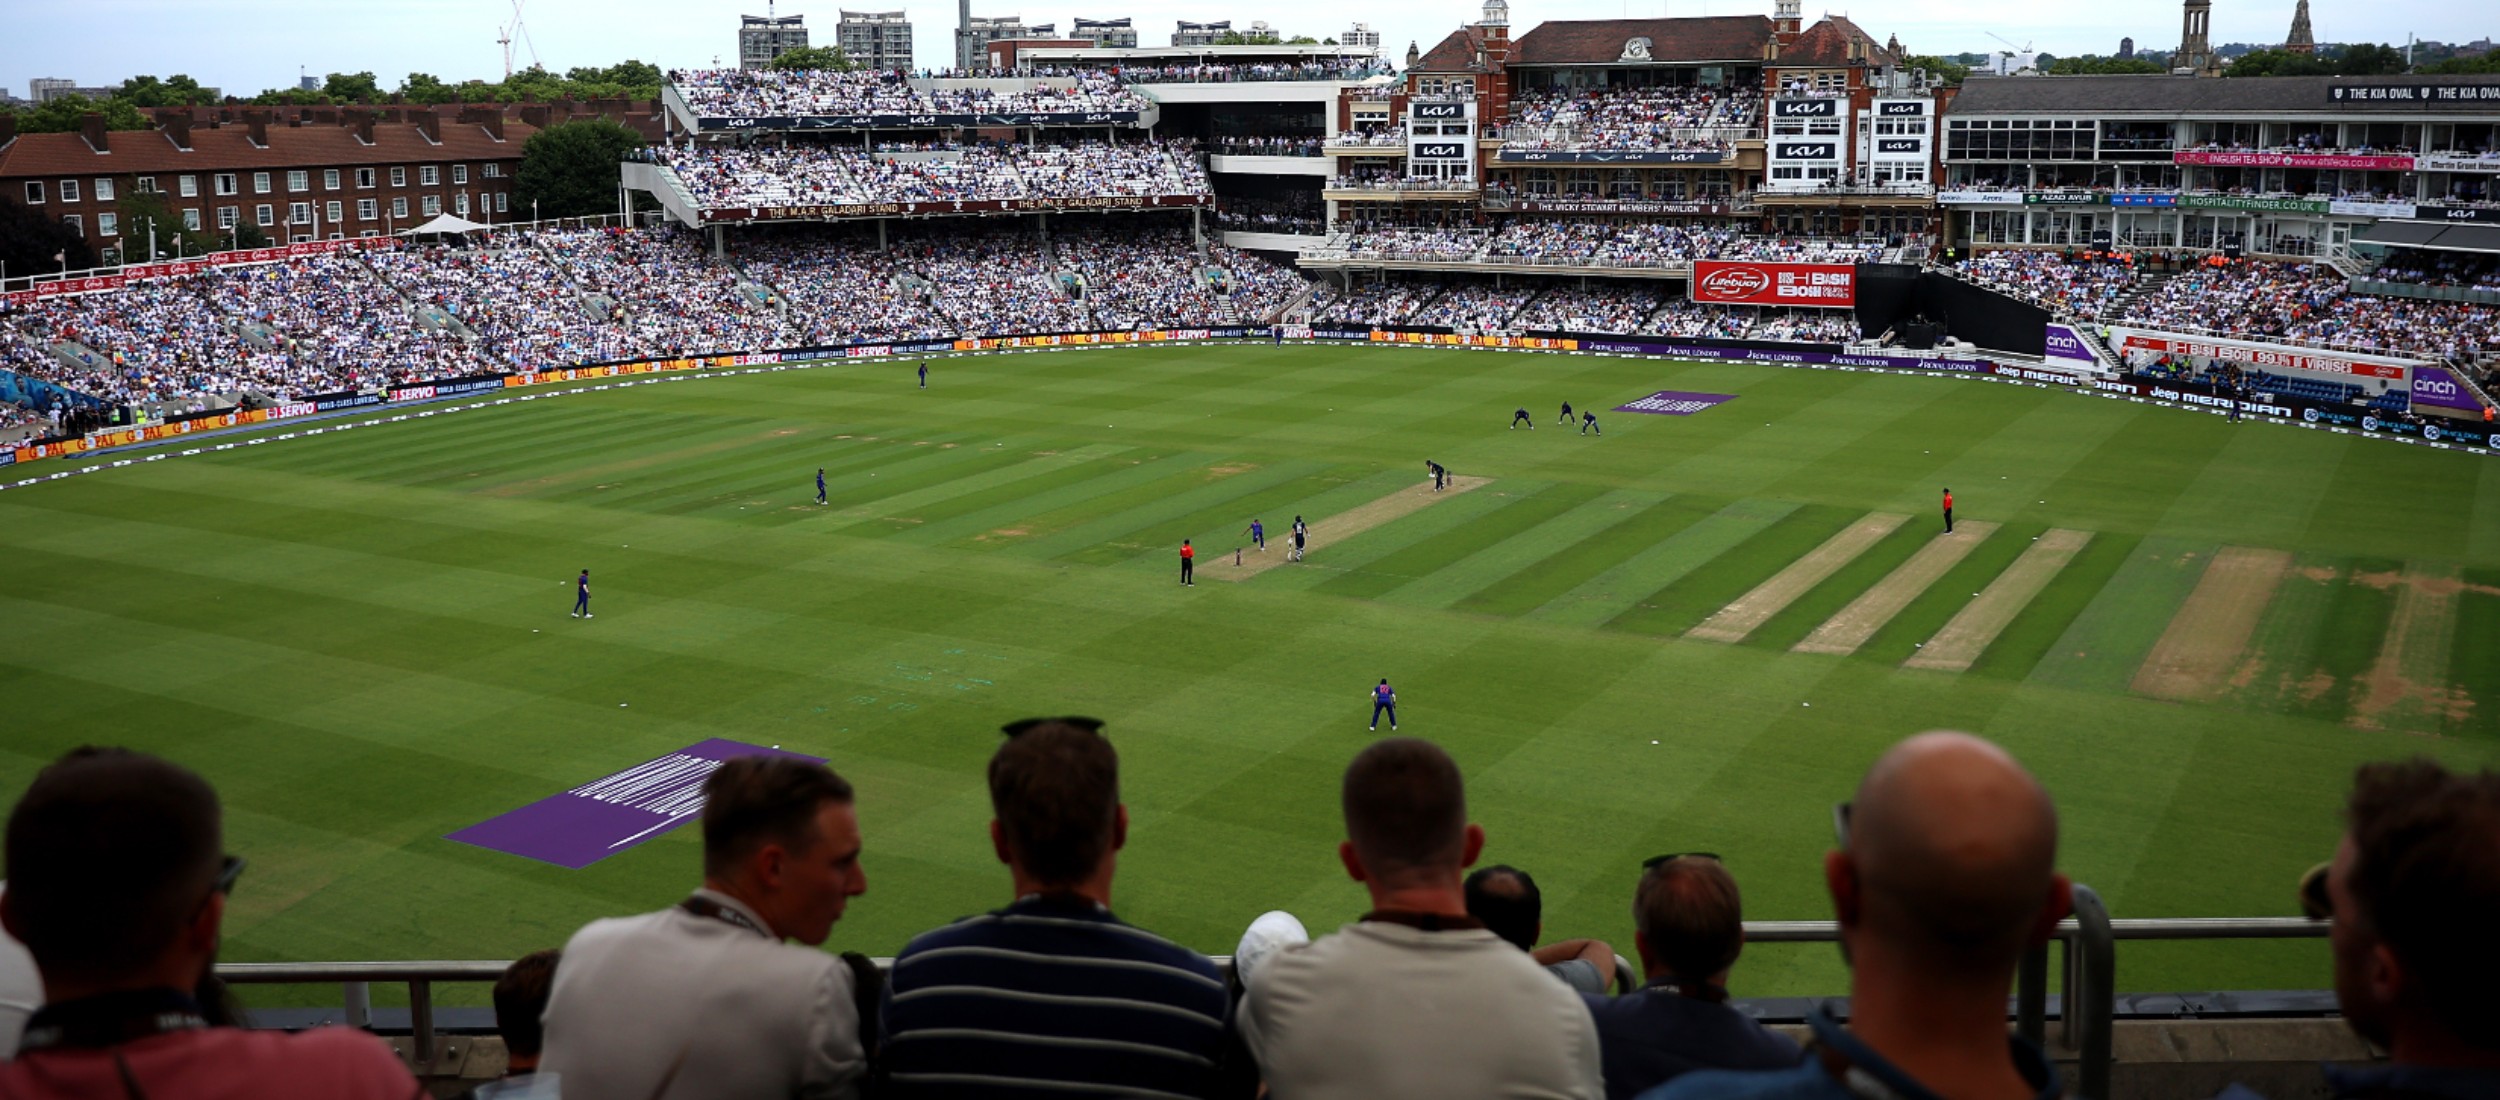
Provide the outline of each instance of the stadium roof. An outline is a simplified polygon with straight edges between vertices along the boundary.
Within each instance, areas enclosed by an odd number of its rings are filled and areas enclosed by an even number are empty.
[[[1844,16],[1826,15],[1780,51],[1776,64],[1783,66],[1810,66],[1837,67],[1860,63],[1888,66],[1897,60],[1869,34]]]
[[[2478,253],[2500,253],[2500,226],[2453,225],[2398,221],[2382,221],[2361,231],[2353,238],[2359,243]]]
[[[2204,78],[2169,75],[1973,77],[1965,82],[1951,109],[1954,115],[2084,113],[2171,116],[2239,113],[2278,115],[2288,113],[2382,114],[2404,117],[2454,113],[2500,116],[2500,102],[2438,104],[2419,101],[2336,97],[2339,85],[2349,95],[2356,90],[2472,86],[2500,87],[2500,75],[2441,76]]]
[[[1544,21],[1517,40],[1510,62],[1513,66],[1641,64],[1641,59],[1626,59],[1627,45],[1638,37],[1648,39],[1647,62],[1672,64],[1717,61],[1762,61],[1773,36],[1773,23],[1767,16],[1748,16]]]

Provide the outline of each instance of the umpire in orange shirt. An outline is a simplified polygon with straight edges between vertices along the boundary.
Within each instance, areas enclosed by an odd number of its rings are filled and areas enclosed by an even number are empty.
[[[1188,586],[1194,586],[1193,574],[1194,558],[1194,551],[1189,540],[1185,539],[1180,550],[1181,583]]]
[[[1944,524],[1946,533],[1951,533],[1953,529],[1953,497],[1948,486],[1943,490],[1942,509]]]

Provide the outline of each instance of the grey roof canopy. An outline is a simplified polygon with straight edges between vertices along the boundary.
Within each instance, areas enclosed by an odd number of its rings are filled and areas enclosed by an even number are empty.
[[[2481,253],[2500,253],[2500,226],[2460,225],[2453,226],[2434,223],[2382,221],[2357,233],[2353,240],[2362,243],[2439,250]]]
[[[2145,75],[1971,77],[1951,106],[1949,115],[2130,113],[2153,115],[2184,115],[2279,112],[2410,117],[2452,113],[2488,118],[2495,108],[2491,102],[2433,102],[2337,97],[2337,89],[2411,87],[2500,86],[2500,75],[2427,76],[2409,75],[2357,78],[2323,76],[2283,77],[2205,78],[2155,74]]]

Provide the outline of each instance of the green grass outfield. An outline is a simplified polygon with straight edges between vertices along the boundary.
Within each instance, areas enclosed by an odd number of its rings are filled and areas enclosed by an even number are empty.
[[[1645,856],[1689,849],[1725,853],[1756,919],[1826,919],[1817,858],[1831,843],[1829,809],[1884,746],[1923,727],[1967,728],[2003,742],[2041,774],[2063,811],[2063,865],[2125,917],[2289,914],[2298,873],[2333,850],[2341,795],[2356,762],[2426,751],[2463,765],[2500,759],[2500,460],[2037,390],[1948,379],[1494,352],[1240,345],[940,358],[922,392],[901,360],[627,387],[152,462],[0,494],[0,798],[64,748],[95,741],[160,751],[207,773],[227,798],[229,847],[253,860],[228,913],[227,959],[502,958],[558,943],[587,919],[661,907],[694,882],[699,836],[687,828],[577,872],[442,840],[444,834],[713,735],[824,755],[860,789],[869,887],[831,944],[888,955],[920,929],[1009,900],[988,843],[982,767],[1006,718],[1075,711],[1109,719],[1134,825],[1115,896],[1122,916],[1215,954],[1261,909],[1284,906],[1324,930],[1365,908],[1335,860],[1337,776],[1368,735],[1366,688],[1385,675],[1400,689],[1405,732],[1444,743],[1465,767],[1488,858],[1533,871],[1555,936],[1603,936],[1629,955],[1628,894]],[[2290,551],[2292,561],[2209,699],[2165,702],[2132,685],[2222,548]],[[2049,528],[2089,531],[2093,539],[1961,674],[1900,666]],[[2002,525],[1846,657],[1787,651],[1926,544],[1946,484],[1965,518]],[[2122,989],[2325,987],[2317,942],[2128,946]],[[1732,645],[1682,639],[1684,632],[1874,510],[1912,517]],[[1738,970],[1739,995],[1839,993],[1846,981],[1832,948],[1762,946]],[[1339,541],[1329,518],[1418,482],[1426,457],[1492,482]],[[1224,584],[1237,532],[1255,515],[1280,533],[1297,511],[1315,523],[1311,561]],[[1740,395],[1690,418],[1604,411],[1662,388]],[[1560,400],[1599,409],[1607,434],[1585,439],[1552,423]],[[1195,589],[1175,585],[1174,548],[1187,536],[1206,550]],[[594,571],[596,620],[566,616],[580,568]],[[832,505],[811,505],[815,468],[826,467]],[[1539,428],[1504,430],[1522,404]]]

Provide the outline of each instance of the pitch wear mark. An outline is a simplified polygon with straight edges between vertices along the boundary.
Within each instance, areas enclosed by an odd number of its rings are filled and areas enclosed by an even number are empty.
[[[1934,537],[1916,553],[1793,647],[1795,652],[1846,655],[1854,652],[1998,528],[1993,522],[1966,522],[1959,531]]]
[[[1490,483],[1492,479],[1451,474],[1445,490],[1436,492],[1427,484],[1399,490],[1334,516],[1328,516],[1308,525],[1310,541],[1315,545],[1339,542],[1402,517],[1412,514],[1436,502],[1448,499]],[[1300,547],[1283,558],[1255,558],[1240,567],[1220,569],[1210,574],[1214,578],[1236,581],[1247,579],[1300,557]]]
[[[2044,534],[1904,663],[1905,667],[1954,672],[1966,671],[2009,624],[2064,569],[2093,537],[2089,532],[2053,528]]]
[[[2412,563],[2396,585],[2396,600],[2377,658],[2362,679],[2347,723],[2357,728],[2439,729],[2443,723],[2465,719],[2475,703],[2461,687],[2450,687],[2446,682],[2456,630],[2457,608],[2465,588],[2457,567]],[[2353,583],[2372,584],[2388,574],[2367,574],[2355,577]]]
[[[1729,395],[1674,391],[1659,391],[1649,396],[1615,407],[1613,411],[1622,412],[1681,416],[1690,415],[1735,399],[1735,395]]]
[[[2292,558],[2286,551],[2226,546],[2214,557],[2134,677],[2131,687],[2138,694],[2178,701],[2205,701],[2221,695]]]
[[[704,781],[725,761],[748,756],[779,756],[821,763],[823,758],[714,738],[584,784],[446,836],[451,840],[578,870],[695,819],[702,809]]]
[[[1771,617],[1908,521],[1906,514],[1871,513],[1829,538],[1821,545],[1719,611],[1687,633],[1689,639],[1733,643],[1739,642]]]

